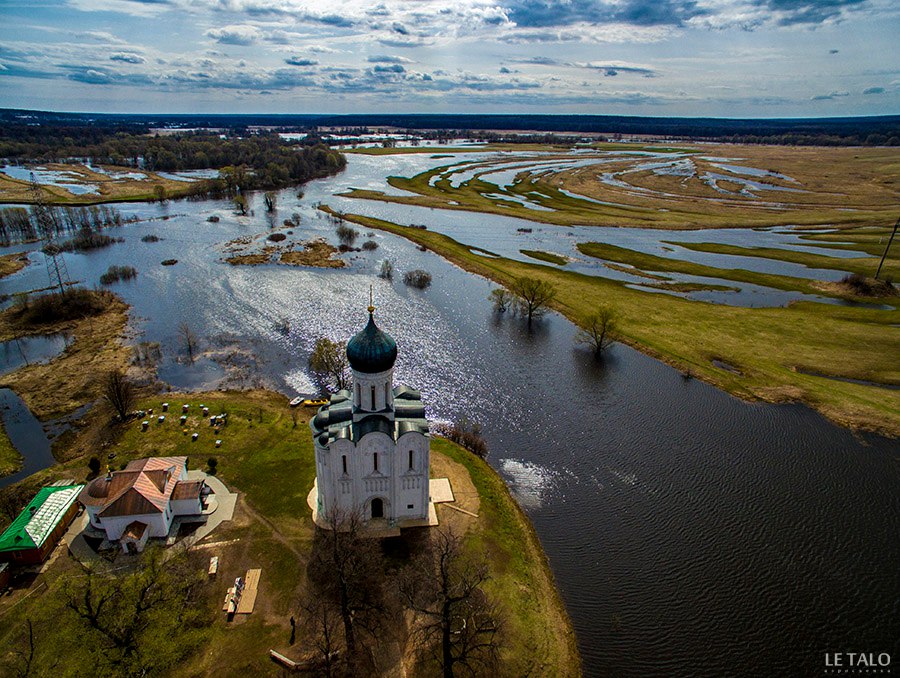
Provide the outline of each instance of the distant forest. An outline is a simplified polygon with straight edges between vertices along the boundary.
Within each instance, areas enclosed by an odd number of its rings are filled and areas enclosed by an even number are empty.
[[[46,141],[47,126],[66,128],[79,145],[95,145],[116,134],[145,134],[152,128],[172,127],[191,128],[218,128],[245,135],[250,127],[267,127],[273,130],[312,132],[309,143],[316,142],[315,132],[322,127],[344,128],[364,132],[371,128],[389,127],[418,133],[430,138],[445,139],[455,137],[484,138],[492,140],[523,141],[541,137],[543,132],[575,137],[588,134],[616,138],[620,136],[650,135],[662,139],[684,139],[747,143],[798,145],[900,145],[900,115],[865,117],[782,119],[661,118],[653,117],[584,115],[455,115],[433,114],[285,115],[138,115],[62,113],[0,109],[0,157],[13,158],[28,154],[27,147],[9,144]]]
[[[110,123],[76,124],[51,121],[39,125],[16,123],[10,124],[4,120],[0,133],[0,158],[16,162],[63,162],[70,159],[88,160],[92,163],[132,167],[153,171],[233,168],[222,174],[223,178],[197,183],[204,193],[232,193],[237,188],[243,190],[281,188],[336,173],[345,167],[346,159],[340,152],[313,140],[289,143],[273,132],[247,136],[223,135],[206,132],[190,132],[169,136],[150,136],[145,125]]]

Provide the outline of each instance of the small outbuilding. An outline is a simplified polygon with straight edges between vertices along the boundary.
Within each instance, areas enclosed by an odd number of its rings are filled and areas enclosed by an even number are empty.
[[[202,498],[204,482],[187,480],[187,456],[146,458],[130,462],[124,470],[112,472],[95,479],[84,488],[78,499],[86,507],[91,527],[104,531],[109,542],[118,542],[124,552],[141,552],[150,538],[166,538],[176,517],[201,516],[203,508]]]
[[[77,498],[84,485],[43,487],[13,522],[0,536],[0,562],[9,562],[19,564],[39,564],[45,560],[61,538],[79,510]]]

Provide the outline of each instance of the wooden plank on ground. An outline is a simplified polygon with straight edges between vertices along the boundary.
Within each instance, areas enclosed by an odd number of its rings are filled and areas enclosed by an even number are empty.
[[[257,595],[259,582],[261,573],[261,569],[251,569],[247,571],[244,588],[236,611],[239,614],[247,614],[252,613]]]

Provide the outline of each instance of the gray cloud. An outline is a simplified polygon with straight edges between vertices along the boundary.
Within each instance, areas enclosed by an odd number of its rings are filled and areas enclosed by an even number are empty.
[[[371,70],[375,73],[391,73],[398,74],[405,73],[406,69],[401,65],[396,63],[391,65],[377,65]]]
[[[863,90],[863,95],[869,95],[882,94],[886,91],[884,87],[876,86],[870,87]]]
[[[779,17],[777,21],[778,25],[785,26],[804,24],[819,24],[842,17],[845,9],[861,6],[867,0],[755,0],[754,5],[778,13]]]
[[[125,53],[115,53],[110,55],[109,59],[112,61],[117,61],[134,64],[144,63],[146,59],[140,55]]]
[[[317,65],[319,61],[307,58],[303,58],[298,56],[292,56],[285,59],[285,63],[289,65],[305,67]]]
[[[634,74],[649,78],[656,77],[656,72],[652,69],[647,67],[613,62],[607,63],[588,62],[583,64],[574,64],[580,67],[602,72],[605,77],[612,77],[616,76],[620,73]]]
[[[412,63],[412,60],[402,56],[384,55],[372,55],[367,58],[367,61],[371,63],[389,63],[393,64],[408,63]]]
[[[233,25],[215,29],[210,29],[204,34],[222,44],[245,46],[252,45],[260,36],[260,32],[256,27],[248,25]]]
[[[835,99],[849,96],[849,92],[843,91],[833,91],[827,94],[816,95],[810,98],[812,101],[816,101],[831,100]]]
[[[626,0],[622,2],[608,2],[591,0],[514,0],[507,7],[509,20],[521,27],[534,28],[564,26],[576,23],[599,24],[621,22],[640,26],[681,25],[690,19],[707,14],[707,10],[700,8],[695,0]]]
[[[559,61],[553,58],[542,56],[535,56],[529,58],[517,59],[511,60],[517,63],[541,65],[560,65]]]

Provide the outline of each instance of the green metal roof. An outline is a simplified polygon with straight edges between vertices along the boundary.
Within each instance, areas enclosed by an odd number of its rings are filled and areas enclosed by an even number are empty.
[[[357,371],[365,373],[380,373],[393,367],[397,357],[397,346],[394,339],[377,327],[373,317],[374,308],[370,307],[368,323],[365,328],[355,335],[347,345],[346,354],[352,368]]]
[[[70,486],[43,487],[13,522],[0,536],[0,552],[20,550],[40,547],[56,527],[69,508],[76,500],[84,485],[70,485]]]

